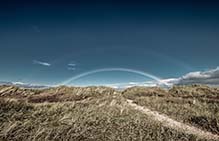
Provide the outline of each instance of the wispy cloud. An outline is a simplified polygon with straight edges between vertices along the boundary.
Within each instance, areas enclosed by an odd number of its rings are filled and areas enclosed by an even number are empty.
[[[67,69],[71,71],[77,70],[76,69],[76,65],[78,65],[74,62],[70,62],[72,63],[67,64]]]
[[[158,82],[154,81],[148,81],[144,82],[131,82],[123,83],[119,83],[105,84],[106,86],[111,87],[117,89],[124,89],[136,86],[140,86],[151,87],[158,86],[159,85]]]
[[[72,71],[77,69],[73,67],[68,67],[67,69]]]
[[[72,66],[72,67],[76,66],[76,63],[69,63],[68,66]]]
[[[51,66],[51,64],[47,62],[40,61],[36,60],[33,60],[33,64],[43,65],[44,66],[49,66],[47,67]]]

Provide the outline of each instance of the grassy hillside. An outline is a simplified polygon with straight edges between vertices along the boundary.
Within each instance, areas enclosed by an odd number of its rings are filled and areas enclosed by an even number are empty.
[[[192,140],[207,140],[191,134],[189,134],[166,127],[144,114],[126,105],[126,99],[131,99],[138,104],[167,115],[174,119],[190,124],[202,129],[219,135],[218,124],[219,126],[219,104],[215,97],[214,102],[206,101],[202,101],[203,97],[210,100],[212,96],[219,97],[218,89],[211,88],[204,86],[195,86],[183,87],[183,92],[180,96],[175,90],[181,91],[181,86],[175,87],[169,91],[158,88],[150,88],[138,87],[130,88],[122,92],[115,91],[114,89],[105,87],[88,87],[84,88],[76,87],[62,87],[39,90],[32,90],[9,86],[0,86],[0,140],[90,140],[137,140],[179,140],[183,141]],[[203,96],[197,87],[210,90]],[[189,95],[193,97],[183,97]]]
[[[175,86],[168,91],[163,90],[159,88],[130,88],[123,92],[123,96],[130,99],[134,100],[134,102],[142,106],[146,106],[152,110],[160,112],[165,114],[179,121],[196,126],[205,130],[210,131],[216,134],[219,134],[219,89],[215,88],[211,88],[206,86],[196,85],[190,86]]]

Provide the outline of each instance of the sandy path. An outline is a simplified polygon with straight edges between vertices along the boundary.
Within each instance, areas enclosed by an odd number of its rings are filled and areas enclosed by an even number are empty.
[[[174,129],[181,132],[189,134],[192,134],[198,136],[200,138],[211,139],[215,140],[219,140],[219,135],[216,135],[210,132],[204,131],[198,128],[182,123],[170,118],[170,117],[167,116],[159,113],[155,111],[151,111],[151,110],[145,107],[140,106],[132,102],[134,101],[130,100],[127,100],[127,104],[136,110],[137,110],[147,115],[152,118],[156,121],[160,122],[163,126]]]

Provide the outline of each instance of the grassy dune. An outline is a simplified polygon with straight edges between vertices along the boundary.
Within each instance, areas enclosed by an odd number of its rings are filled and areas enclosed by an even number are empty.
[[[161,92],[156,88],[152,95],[147,89],[149,88],[132,88],[123,92],[123,96],[132,100],[139,105],[148,107],[152,110],[160,112],[165,114],[178,121],[182,121],[182,122],[196,126],[204,130],[212,132],[219,135],[219,92],[217,88],[212,88],[205,86],[194,85],[196,86],[176,86],[171,89],[167,91],[162,90]]]
[[[73,88],[63,87],[41,90],[28,90],[10,86],[11,87],[5,86],[0,88],[0,140],[71,140],[125,140],[167,140],[179,140],[183,141],[192,140],[205,140],[191,134],[187,134],[163,126],[144,114],[126,105],[126,99],[132,99],[138,104],[163,113],[179,121],[191,124],[202,129],[214,133],[218,135],[219,103],[206,102],[200,101],[198,97],[192,98],[191,97],[185,98],[174,94],[173,90],[166,91],[159,88],[144,88],[138,87],[128,89],[122,92],[118,92],[110,88],[102,87]],[[219,95],[216,93],[211,93],[211,95]],[[200,123],[196,121],[203,121]]]

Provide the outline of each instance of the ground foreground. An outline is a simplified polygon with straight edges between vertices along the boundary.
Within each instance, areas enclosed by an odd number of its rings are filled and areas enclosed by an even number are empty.
[[[117,91],[111,88],[103,87],[88,87],[84,88],[78,87],[65,87],[65,86],[40,90],[32,89],[25,89],[12,86],[0,86],[0,140],[90,140],[150,140],[178,140],[182,141],[193,140],[219,140],[219,89],[205,86],[195,85],[190,86],[175,86],[169,90],[164,90],[160,88],[155,88],[135,87],[127,89],[123,91]]]

